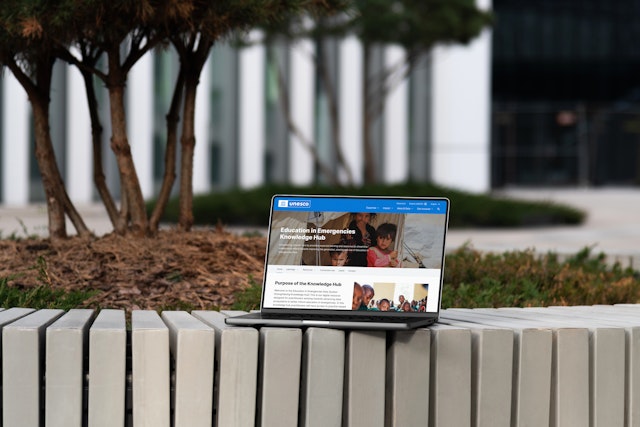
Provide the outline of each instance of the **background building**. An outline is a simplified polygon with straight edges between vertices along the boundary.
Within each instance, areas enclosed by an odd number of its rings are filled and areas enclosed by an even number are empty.
[[[518,185],[640,185],[640,19],[640,0],[586,0],[582,1],[560,0],[493,0],[497,22],[493,34],[492,77],[492,187]]]
[[[258,45],[240,50],[222,44],[214,48],[200,81],[196,121],[197,137],[193,189],[197,193],[240,186],[246,188],[270,182],[290,182],[303,185],[323,180],[311,155],[301,142],[289,133],[280,104],[277,69],[284,72],[294,122],[316,146],[320,157],[329,165],[335,164],[329,128],[329,114],[326,96],[309,53],[319,48],[309,41],[293,45]],[[376,172],[379,180],[390,183],[409,180],[431,181],[476,191],[489,190],[489,54],[490,32],[486,32],[466,48],[439,48],[387,98],[385,111],[375,125],[374,146],[377,156]],[[161,184],[165,138],[165,121],[177,72],[177,57],[170,51],[157,51],[141,60],[133,69],[127,84],[129,138],[145,198],[153,197]],[[52,95],[51,131],[61,169],[72,200],[82,203],[97,199],[93,187],[90,126],[82,79],[77,71],[60,62],[56,67]],[[0,93],[2,117],[0,199],[4,204],[21,204],[39,201],[44,197],[33,152],[30,109],[25,92],[9,72],[3,75]],[[346,39],[324,44],[339,103],[342,148],[357,184],[362,182],[362,81],[362,49],[357,39]],[[108,110],[107,95],[103,92],[101,102],[103,111],[105,168],[109,185],[116,194],[118,183],[116,165],[109,148]],[[400,48],[377,49],[375,60],[379,66],[394,63],[405,54]],[[474,68],[472,75],[464,71]]]
[[[384,114],[375,125],[374,140],[378,177],[384,182],[427,181],[477,192],[508,186],[637,185],[640,181],[640,43],[640,0],[581,0],[541,0],[534,2],[522,0],[480,0],[480,7],[493,8],[497,23],[468,46],[438,47],[388,99]],[[270,182],[288,182],[303,185],[322,180],[312,156],[288,130],[280,106],[277,69],[283,70],[288,87],[293,118],[300,130],[313,141],[322,159],[332,166],[335,154],[331,145],[327,99],[308,54],[320,48],[309,41],[293,45],[256,46],[238,51],[226,45],[216,46],[202,76],[198,94],[196,151],[194,177],[195,192],[207,192],[239,186],[246,188]],[[165,120],[177,71],[177,58],[168,50],[149,55],[134,67],[128,83],[129,137],[145,197],[155,196],[163,174]],[[52,97],[52,136],[71,198],[78,203],[97,200],[92,181],[90,129],[82,82],[76,70],[58,63]],[[20,204],[42,201],[43,195],[33,154],[30,108],[24,91],[8,72],[0,76],[0,204]],[[361,79],[361,47],[356,39],[346,39],[323,45],[339,96],[342,147],[357,181],[362,182]],[[109,149],[107,127],[104,148],[109,184],[117,194],[117,167]],[[404,54],[401,50],[391,47],[378,51],[375,60],[380,65],[395,61]],[[103,93],[102,109],[109,109]]]

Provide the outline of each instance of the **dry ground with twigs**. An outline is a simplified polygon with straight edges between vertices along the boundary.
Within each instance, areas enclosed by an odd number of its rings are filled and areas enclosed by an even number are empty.
[[[214,230],[199,230],[186,233],[163,229],[155,238],[134,239],[111,234],[96,239],[86,240],[75,237],[56,244],[46,239],[0,240],[0,278],[9,278],[9,286],[30,287],[46,284],[55,288],[84,290],[91,289],[101,291],[87,302],[91,307],[135,309],[155,309],[187,307],[196,309],[229,308],[234,301],[234,294],[250,286],[252,280],[261,282],[266,243],[264,237],[242,237],[218,229]]]

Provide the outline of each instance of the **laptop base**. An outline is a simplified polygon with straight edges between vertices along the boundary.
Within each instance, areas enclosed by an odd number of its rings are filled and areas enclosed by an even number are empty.
[[[289,318],[280,316],[266,315],[259,312],[225,318],[225,323],[229,325],[240,326],[253,326],[260,327],[264,326],[283,327],[321,327],[337,329],[391,330],[407,330],[427,326],[434,323],[437,319],[435,317],[426,319],[422,318],[417,319],[386,317],[382,319],[362,318],[361,319],[350,317],[344,320],[337,319],[317,318],[301,318],[303,317]]]

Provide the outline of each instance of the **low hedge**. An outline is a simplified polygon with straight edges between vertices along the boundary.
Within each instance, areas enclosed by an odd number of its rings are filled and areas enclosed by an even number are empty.
[[[270,185],[248,190],[235,189],[230,191],[194,196],[193,211],[195,223],[199,225],[214,225],[219,223],[230,225],[266,226],[268,221],[270,197],[275,194],[320,194],[409,196],[445,196],[451,200],[450,228],[473,227],[513,227],[566,224],[581,224],[586,216],[584,212],[569,206],[543,201],[536,202],[469,193],[428,184],[409,184],[386,186],[365,186],[356,188],[346,187],[342,188],[317,186],[309,187],[298,187],[286,185]],[[166,209],[163,221],[170,223],[178,222],[178,199],[172,199]],[[155,206],[153,201],[148,204],[149,211]]]

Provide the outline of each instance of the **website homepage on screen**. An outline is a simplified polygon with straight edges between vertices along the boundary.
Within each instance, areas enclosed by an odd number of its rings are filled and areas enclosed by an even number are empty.
[[[448,208],[446,199],[299,197],[282,197],[274,198],[263,298],[263,308],[272,308],[373,311],[388,312],[438,312]]]

